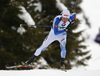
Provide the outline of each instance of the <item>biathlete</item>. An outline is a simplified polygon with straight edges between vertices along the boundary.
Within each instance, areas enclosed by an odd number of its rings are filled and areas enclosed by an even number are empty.
[[[59,15],[54,18],[52,27],[48,35],[45,39],[42,44],[35,52],[31,59],[26,62],[25,65],[28,65],[32,63],[36,57],[40,55],[51,43],[55,41],[59,41],[61,50],[60,54],[61,52],[61,58],[60,67],[65,67],[64,62],[67,50],[66,52],[66,39],[67,35],[66,31],[68,31],[70,27],[74,22],[76,18],[76,13],[72,13],[70,16],[70,13],[68,9],[64,9],[66,10],[63,10],[61,15]]]

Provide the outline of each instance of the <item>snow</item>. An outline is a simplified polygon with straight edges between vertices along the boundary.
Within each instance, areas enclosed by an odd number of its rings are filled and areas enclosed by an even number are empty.
[[[37,70],[39,67],[44,67],[44,68],[46,67],[47,68],[49,69],[52,68],[48,64],[45,59],[42,57],[36,63],[34,63],[34,65],[37,65]],[[39,62],[40,64],[38,64]],[[45,66],[45,67],[44,66]]]
[[[35,25],[35,20],[34,22],[31,16],[26,10],[23,6],[19,6],[20,9],[21,7],[21,12],[24,14],[19,14],[18,17],[19,17],[27,23],[27,25]]]
[[[27,31],[23,28],[25,27],[18,27],[17,32],[21,34],[19,35],[21,35]]]
[[[20,11],[24,14],[18,14],[18,17],[23,20],[24,20],[25,23],[29,26],[34,26],[32,27],[36,28],[35,23],[35,22],[32,18],[31,16],[26,10],[23,6],[20,6],[18,7],[22,9]],[[22,27],[19,26],[17,30],[17,32],[21,34],[21,35],[25,32],[27,31]]]
[[[91,70],[90,72],[90,70],[86,71],[82,70],[69,70],[66,72],[60,70],[54,69],[47,69],[49,70],[42,69],[40,70],[36,69],[34,70],[19,70],[21,71],[16,70],[6,71],[8,70],[4,71],[0,71],[0,76],[100,76],[100,71],[95,71]]]
[[[64,4],[59,1],[61,0],[56,0],[57,4],[56,2],[56,7],[61,11],[63,11],[64,9],[68,9],[67,8]]]
[[[36,6],[34,10],[34,11],[38,11],[41,12],[42,10],[42,5],[39,1],[38,3],[34,3],[35,7]]]

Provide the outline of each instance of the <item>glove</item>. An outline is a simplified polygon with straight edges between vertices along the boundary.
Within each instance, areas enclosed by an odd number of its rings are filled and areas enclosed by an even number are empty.
[[[72,13],[70,16],[70,19],[69,17],[70,22],[75,21],[76,17],[76,13]]]
[[[68,29],[63,29],[66,31],[68,31]]]
[[[71,24],[72,26],[75,22],[75,20],[71,22]]]

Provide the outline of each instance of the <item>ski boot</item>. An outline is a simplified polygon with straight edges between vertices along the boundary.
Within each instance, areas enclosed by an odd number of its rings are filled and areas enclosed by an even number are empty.
[[[65,70],[65,66],[64,61],[66,59],[62,58],[61,57],[60,68],[61,70]]]
[[[32,63],[33,63],[33,62],[36,57],[34,54],[33,57],[32,57],[26,62],[23,64],[26,66]]]

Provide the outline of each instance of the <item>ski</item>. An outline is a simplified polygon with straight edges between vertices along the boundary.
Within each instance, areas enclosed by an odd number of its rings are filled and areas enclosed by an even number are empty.
[[[18,65],[16,66],[6,66],[7,69],[19,68],[34,68],[38,66],[30,65]]]

